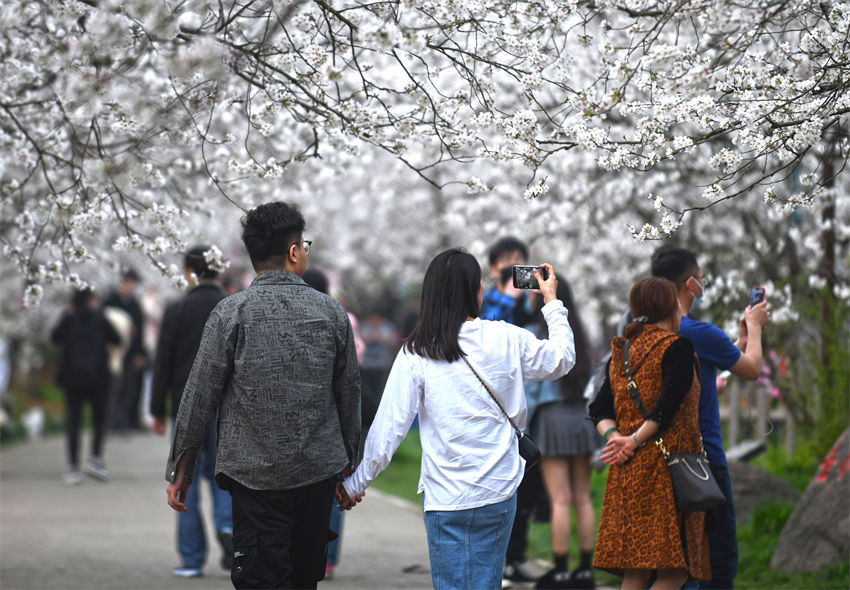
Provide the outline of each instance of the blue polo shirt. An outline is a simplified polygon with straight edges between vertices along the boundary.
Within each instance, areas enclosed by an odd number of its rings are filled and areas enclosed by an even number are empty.
[[[729,370],[740,358],[741,352],[723,331],[712,324],[693,320],[687,317],[682,317],[679,331],[680,335],[691,340],[699,360],[700,374],[699,424],[704,446],[710,463],[725,466],[727,462],[722,446],[722,440],[716,379],[717,369]]]

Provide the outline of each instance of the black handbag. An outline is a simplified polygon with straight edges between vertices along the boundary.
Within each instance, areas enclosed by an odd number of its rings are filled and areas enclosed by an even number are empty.
[[[468,361],[464,355],[463,359],[505,416],[515,431],[518,441],[518,447],[520,456],[526,461],[525,468],[526,472],[539,462],[542,455],[538,447],[528,435],[520,431],[508,415],[499,401],[486,383]]]
[[[703,511],[726,502],[726,498],[720,489],[710,468],[704,448],[700,454],[684,454],[670,455],[663,443],[660,433],[655,435],[655,443],[665,458],[671,478],[676,507],[679,512]],[[629,342],[627,338],[623,346],[624,369],[629,394],[635,406],[646,420],[648,415],[640,399],[639,394],[631,373],[628,358]]]

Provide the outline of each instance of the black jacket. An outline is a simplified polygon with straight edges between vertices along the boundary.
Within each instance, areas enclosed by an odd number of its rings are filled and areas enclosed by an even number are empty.
[[[191,290],[181,299],[168,305],[165,311],[161,325],[155,360],[150,410],[153,417],[164,418],[166,411],[166,397],[171,391],[171,416],[176,417],[183,391],[199,347],[204,327],[211,312],[226,295],[218,283],[204,282]]]
[[[120,336],[100,311],[92,308],[85,307],[71,312],[64,315],[52,333],[52,341],[62,347],[61,361],[57,378],[58,383],[68,389],[106,392],[110,377],[108,366],[107,344],[120,344]]]

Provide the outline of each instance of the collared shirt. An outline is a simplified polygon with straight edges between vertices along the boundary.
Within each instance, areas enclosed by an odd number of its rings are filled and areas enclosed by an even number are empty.
[[[355,463],[360,439],[360,382],[353,333],[345,310],[332,298],[309,287],[298,275],[285,271],[267,271],[257,276],[248,289],[222,300],[210,314],[181,402],[175,425],[175,436],[167,464],[166,479],[173,482],[180,457],[186,456],[184,483],[191,482],[196,457],[210,421],[218,410],[218,443],[215,476],[224,475],[249,488],[260,490],[282,490],[305,486],[338,474],[348,463]]]
[[[508,499],[515,493],[524,474],[524,460],[519,456],[516,436],[512,426],[463,359],[451,363],[425,358],[402,349],[396,359],[387,382],[379,408],[367,438],[362,462],[354,474],[342,483],[350,496],[361,493],[386,466],[418,413],[420,420],[420,438],[423,450],[419,491],[424,494],[424,510],[461,510],[488,505]],[[575,364],[575,349],[567,311],[557,299],[541,308],[549,328],[549,340],[539,340],[529,331],[506,323],[477,319],[463,323],[459,335],[459,343],[470,363],[488,385],[518,428],[526,426],[526,403],[522,381],[560,378]]]

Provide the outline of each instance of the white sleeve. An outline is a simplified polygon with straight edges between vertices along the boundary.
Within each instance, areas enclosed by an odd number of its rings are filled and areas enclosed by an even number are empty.
[[[360,464],[352,475],[343,481],[343,485],[351,498],[363,492],[371,483],[387,466],[398,447],[408,432],[419,409],[423,381],[415,374],[411,364],[412,358],[402,349],[397,356],[387,380],[379,406],[366,440],[363,458]]]
[[[548,326],[549,336],[547,340],[539,339],[529,332],[525,331],[527,335],[523,347],[522,367],[524,381],[554,380],[561,377],[570,371],[575,364],[575,347],[573,333],[568,320],[568,312],[560,300],[554,300],[543,306],[542,311]]]

